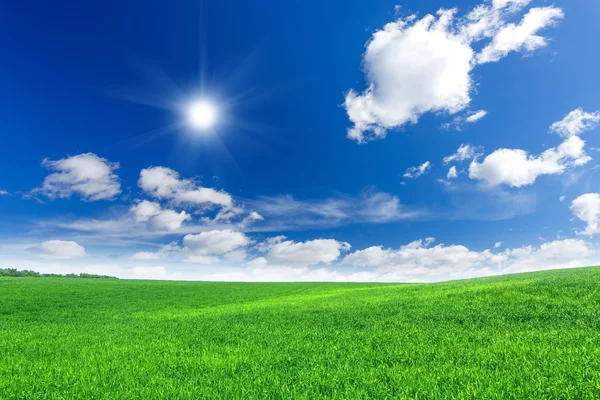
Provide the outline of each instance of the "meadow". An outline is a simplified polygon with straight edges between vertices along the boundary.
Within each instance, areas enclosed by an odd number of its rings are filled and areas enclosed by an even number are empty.
[[[259,283],[214,283],[52,278],[0,278],[0,399],[451,399],[600,399],[600,268],[594,267],[503,276],[433,284]]]

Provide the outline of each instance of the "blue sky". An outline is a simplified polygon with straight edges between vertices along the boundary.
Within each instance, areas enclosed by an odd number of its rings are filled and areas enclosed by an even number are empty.
[[[600,185],[596,184],[600,113],[597,48],[599,5],[592,1],[552,2],[529,0],[396,2],[352,1],[348,3],[309,1],[296,5],[278,1],[246,2],[106,2],[96,5],[63,2],[2,5],[0,41],[5,57],[0,69],[3,90],[0,157],[4,172],[0,178],[0,255],[4,266],[50,272],[88,272],[149,279],[431,281],[599,263],[596,235],[600,230]],[[209,104],[218,116],[208,129],[190,124],[190,108],[197,103]]]

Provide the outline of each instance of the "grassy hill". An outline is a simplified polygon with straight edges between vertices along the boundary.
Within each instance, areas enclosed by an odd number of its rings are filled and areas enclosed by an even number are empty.
[[[348,399],[600,399],[600,268],[594,267],[431,284],[235,283],[202,283],[55,278],[0,278],[0,399],[258,399],[325,398]]]

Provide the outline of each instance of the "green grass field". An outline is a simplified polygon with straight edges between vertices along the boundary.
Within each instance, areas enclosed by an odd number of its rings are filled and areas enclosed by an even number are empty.
[[[600,399],[600,267],[486,278],[437,284],[386,285],[380,284],[280,283],[205,283],[49,278],[0,278],[0,399],[320,399]]]

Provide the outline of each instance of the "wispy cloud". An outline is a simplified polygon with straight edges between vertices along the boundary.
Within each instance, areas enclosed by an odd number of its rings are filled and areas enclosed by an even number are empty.
[[[289,195],[271,196],[262,196],[255,200],[250,200],[246,202],[265,216],[265,221],[263,225],[278,229],[288,229],[329,227],[345,225],[356,223],[382,223],[408,219],[413,219],[421,217],[427,214],[426,210],[402,205],[399,198],[388,193],[366,190],[358,196],[354,196],[342,194],[322,199],[311,199],[299,200]]]

